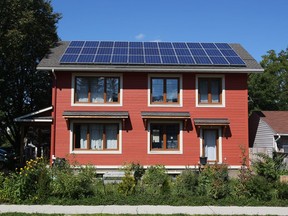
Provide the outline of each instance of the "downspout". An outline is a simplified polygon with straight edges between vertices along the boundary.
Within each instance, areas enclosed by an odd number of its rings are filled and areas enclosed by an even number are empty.
[[[53,126],[52,131],[53,129],[53,134],[51,146],[50,159],[50,164],[52,164],[56,157],[55,156],[55,152],[56,134],[56,110],[57,92],[57,79],[56,74],[54,69],[53,67],[52,72],[54,78],[53,83],[54,81],[53,92],[54,97],[52,102],[53,110]]]
[[[276,135],[278,136],[274,141],[274,147],[277,153],[278,151],[279,153],[279,150],[277,146],[277,142],[281,137],[281,135],[277,133]]]

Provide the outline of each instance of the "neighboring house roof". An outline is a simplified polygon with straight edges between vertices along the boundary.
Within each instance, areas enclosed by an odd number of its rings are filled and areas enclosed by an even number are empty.
[[[261,112],[257,112],[257,113],[263,121],[264,121],[278,134],[287,134],[288,136],[288,111],[263,111]]]
[[[262,68],[252,56],[239,44],[233,43],[229,43],[229,45],[246,64],[239,67],[240,66],[226,65],[201,65],[197,64],[193,65],[168,65],[160,64],[156,65],[138,64],[130,65],[132,64],[123,64],[119,65],[115,64],[102,64],[72,63],[66,64],[60,63],[60,60],[70,43],[69,41],[60,41],[55,48],[51,49],[50,53],[48,54],[42,59],[37,68],[39,70],[75,71],[79,70],[84,71],[90,71],[129,72],[143,72],[141,71],[150,72],[158,72],[162,71],[169,72],[218,72],[234,73],[232,72],[241,73],[252,73],[263,72]]]
[[[15,122],[24,123],[29,123],[33,122],[38,123],[52,123],[53,119],[52,118],[51,113],[53,109],[53,107],[51,106],[28,114],[18,117],[14,119]]]

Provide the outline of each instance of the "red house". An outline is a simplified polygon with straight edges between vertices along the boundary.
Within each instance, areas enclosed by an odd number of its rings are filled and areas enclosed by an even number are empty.
[[[94,164],[99,171],[119,169],[124,163],[137,162],[145,166],[160,164],[165,165],[168,171],[173,172],[182,171],[186,166],[197,167],[201,157],[206,157],[209,163],[227,163],[231,169],[238,169],[241,164],[241,144],[248,151],[248,104],[247,78],[249,73],[258,73],[264,71],[261,67],[240,44],[216,43],[154,42],[70,41],[72,42],[61,42],[38,64],[38,70],[50,71],[54,78],[52,100],[53,110],[52,114],[53,120],[51,131],[51,157],[67,158],[72,155],[79,164]]]

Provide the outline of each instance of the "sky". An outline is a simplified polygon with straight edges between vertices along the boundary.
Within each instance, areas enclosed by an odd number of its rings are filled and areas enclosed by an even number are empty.
[[[288,0],[52,0],[52,5],[55,12],[62,14],[62,18],[58,24],[58,35],[63,41],[78,40],[130,41],[152,41],[175,42],[212,42],[239,43],[259,62],[267,52],[272,49],[278,53],[288,47]]]

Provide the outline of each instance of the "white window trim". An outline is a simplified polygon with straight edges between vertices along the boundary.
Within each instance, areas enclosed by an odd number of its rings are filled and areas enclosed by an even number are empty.
[[[226,104],[225,97],[226,99],[225,92],[225,75],[218,75],[210,74],[206,74],[204,75],[196,75],[195,84],[196,87],[195,90],[196,97],[195,95],[196,103],[196,107],[225,107],[225,102]],[[222,80],[222,104],[199,104],[198,95],[198,79],[201,78],[221,78]]]
[[[88,120],[71,120],[70,123],[70,154],[122,154],[122,124],[120,120],[109,120],[105,121],[101,120],[92,120],[94,121]],[[119,127],[119,149],[117,150],[73,150],[74,143],[73,142],[73,138],[74,124],[77,123],[84,123],[82,124],[89,123],[118,123]]]
[[[200,128],[200,154],[198,155],[202,156],[203,150],[203,138],[204,140],[203,133],[203,129],[218,129],[218,149],[219,147],[218,152],[219,156],[218,154],[219,161],[216,163],[220,163],[221,164],[223,160],[222,159],[222,128],[220,127],[207,128],[203,127],[205,128]]]
[[[162,155],[169,154],[183,154],[183,122],[181,121],[173,121],[149,120],[147,130],[147,154],[157,154],[155,155],[164,154]],[[160,123],[158,124],[164,123],[168,123],[166,124],[173,123],[178,123],[179,125],[179,150],[170,151],[168,150],[151,150],[150,147],[150,138],[151,140],[150,131],[150,127],[151,123]]]
[[[148,107],[182,107],[183,105],[183,92],[182,75],[180,74],[149,74],[148,77]],[[158,78],[156,77],[163,78],[179,78],[179,103],[175,104],[171,103],[163,104],[155,104],[151,103],[150,99],[151,97],[151,78],[155,78],[153,77]]]
[[[71,87],[71,106],[101,106],[108,107],[110,106],[115,107],[122,106],[123,104],[123,75],[121,74],[112,74],[92,73],[74,73],[72,74]],[[120,77],[120,90],[119,95],[120,99],[119,103],[75,103],[74,99],[75,89],[75,77],[78,77],[76,76],[87,77],[102,77],[100,76],[107,77]]]

